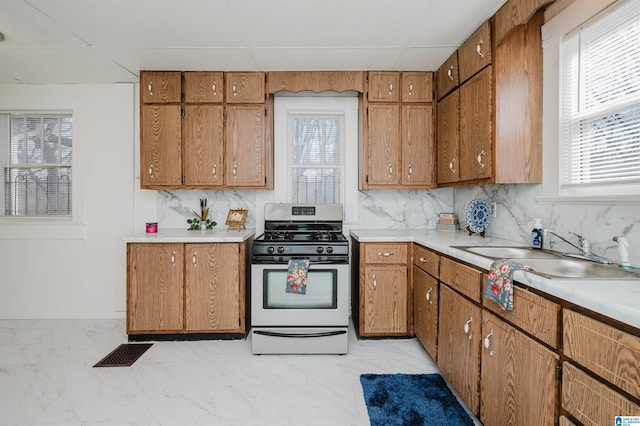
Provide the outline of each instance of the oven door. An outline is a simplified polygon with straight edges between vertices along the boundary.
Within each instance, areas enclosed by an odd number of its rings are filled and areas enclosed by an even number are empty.
[[[287,271],[287,264],[252,264],[251,301],[251,318],[253,326],[348,326],[349,308],[349,264],[316,264],[312,263],[309,268],[307,278],[306,294],[286,293]]]

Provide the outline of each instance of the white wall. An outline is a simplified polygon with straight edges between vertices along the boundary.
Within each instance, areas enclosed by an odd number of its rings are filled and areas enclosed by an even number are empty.
[[[32,224],[0,217],[0,318],[123,318],[125,308],[125,245],[120,238],[133,232],[134,191],[134,148],[137,135],[135,131],[136,103],[135,85],[130,84],[110,85],[0,85],[0,110],[66,109],[73,110],[74,124],[74,157],[73,161],[74,211],[73,223],[51,226],[44,224]]]

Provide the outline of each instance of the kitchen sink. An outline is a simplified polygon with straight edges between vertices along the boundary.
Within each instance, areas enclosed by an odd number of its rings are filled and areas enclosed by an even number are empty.
[[[459,246],[454,248],[460,249],[483,256],[499,259],[526,259],[548,258],[557,259],[560,254],[556,254],[538,249],[534,249],[525,246],[521,247],[515,246]]]

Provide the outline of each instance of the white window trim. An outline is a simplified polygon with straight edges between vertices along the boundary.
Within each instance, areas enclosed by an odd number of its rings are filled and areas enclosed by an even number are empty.
[[[4,96],[0,95],[0,109],[10,111],[60,111],[71,112],[74,121],[73,138],[73,156],[72,215],[71,220],[67,217],[30,217],[0,216],[0,239],[9,240],[58,239],[84,239],[86,235],[86,225],[84,205],[83,170],[83,141],[87,132],[86,126],[87,120],[83,113],[89,106],[85,98],[81,96],[77,97],[46,95],[39,95],[27,96],[23,95],[11,96]]]
[[[560,44],[565,34],[572,30],[615,2],[611,0],[576,0],[542,27],[543,53],[543,175],[542,196],[535,198],[539,202],[561,203],[568,204],[606,204],[611,203],[640,204],[640,196],[610,196],[605,193],[598,195],[561,195],[559,170],[560,148],[559,144],[560,126],[559,96],[560,84]]]

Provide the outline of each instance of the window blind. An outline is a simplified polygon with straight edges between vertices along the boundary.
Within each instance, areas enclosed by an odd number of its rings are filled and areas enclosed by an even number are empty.
[[[3,172],[3,181],[2,192],[4,203],[3,215],[8,216],[71,216],[72,156],[72,114],[52,114],[13,112],[1,112],[0,117],[0,166]]]
[[[295,203],[319,204],[330,203],[344,203],[344,198],[345,118],[344,113],[333,113],[301,112],[289,111],[287,115],[287,140],[288,150],[287,173],[288,199]]]
[[[625,0],[617,3],[567,35],[561,44],[561,97],[560,174],[562,187],[640,182],[640,0]]]

